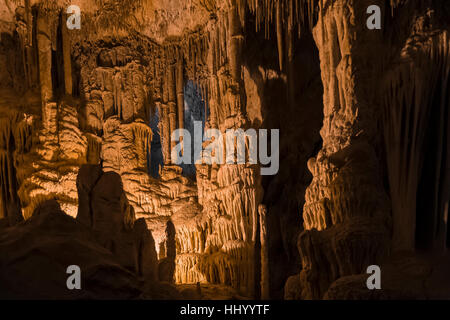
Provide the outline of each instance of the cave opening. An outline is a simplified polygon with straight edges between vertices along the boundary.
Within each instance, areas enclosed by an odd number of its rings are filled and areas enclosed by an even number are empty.
[[[448,74],[441,75],[441,81],[438,82],[429,107],[429,118],[424,129],[425,135],[422,153],[423,163],[419,178],[417,203],[416,220],[416,248],[424,250],[432,248],[439,250],[450,246],[450,240],[447,221],[448,209],[448,204],[450,197],[450,173],[448,165],[450,158],[449,138],[450,134],[449,117],[449,113],[450,97],[448,93],[450,89]]]

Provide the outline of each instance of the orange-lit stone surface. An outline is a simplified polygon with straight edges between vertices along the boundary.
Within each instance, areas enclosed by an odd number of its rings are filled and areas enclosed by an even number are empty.
[[[6,284],[0,298],[247,299],[349,299],[450,298],[449,258],[450,232],[447,223],[450,194],[449,107],[450,40],[448,22],[450,7],[445,1],[315,0],[0,0],[0,267],[0,283]],[[194,121],[201,121],[204,129],[280,129],[280,169],[275,176],[261,176],[259,164],[194,164],[180,167],[171,161],[172,132],[184,128],[193,133]],[[86,274],[84,293],[63,291],[57,284],[66,282],[65,267],[77,263]],[[380,265],[383,272],[383,290],[368,291],[365,282],[369,265]],[[379,5],[382,13],[382,30],[367,29],[368,6]],[[81,29],[69,30],[66,25],[68,5],[77,5],[81,10]]]

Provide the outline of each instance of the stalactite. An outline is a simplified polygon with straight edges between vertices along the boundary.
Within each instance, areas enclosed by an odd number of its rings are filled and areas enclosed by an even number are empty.
[[[0,206],[0,217],[7,217],[12,222],[21,220],[21,213],[15,209],[20,206],[17,192],[18,184],[15,164],[20,154],[29,150],[31,141],[30,136],[30,130],[23,118],[19,113],[14,111],[9,113],[6,117],[0,119]]]
[[[277,42],[278,48],[279,64],[280,70],[283,70],[284,47],[283,40],[283,22],[282,9],[282,5],[281,1],[277,1],[276,6],[276,26]]]
[[[178,60],[177,64],[176,85],[177,96],[178,114],[178,128],[183,129],[184,127],[184,67],[182,57],[179,57]]]
[[[159,124],[159,128],[161,135],[161,139],[163,154],[164,164],[169,164],[170,162],[170,130],[169,113],[168,106],[165,104],[159,104],[159,113],[161,117]]]
[[[88,144],[87,153],[87,163],[92,164],[97,164],[100,162],[101,142],[101,138],[97,136],[87,133],[89,134],[86,134]]]
[[[288,27],[293,30],[295,25],[298,30],[298,36],[300,37],[303,28],[309,28],[311,31],[315,22],[315,17],[318,11],[317,2],[322,1],[323,0],[267,0],[247,0],[247,4],[250,12],[255,15],[256,26],[255,27],[258,33],[261,29],[261,25],[263,24],[265,37],[269,38],[270,34],[270,30],[273,18],[273,13],[275,13],[276,30],[278,35],[279,29],[278,16],[281,15],[281,21],[286,21]]]
[[[177,128],[183,128],[184,110],[184,102],[183,91],[185,78],[193,81],[205,102],[205,115],[210,113],[207,125],[214,128],[220,124],[226,127],[241,126],[240,117],[244,106],[241,100],[242,87],[241,53],[244,41],[243,29],[246,20],[247,8],[256,16],[256,29],[263,28],[266,38],[272,33],[270,28],[276,25],[279,44],[280,68],[288,62],[292,48],[288,39],[283,37],[298,23],[292,10],[300,8],[291,0],[236,0],[222,8],[214,8],[217,12],[217,20],[208,31],[191,32],[182,39],[171,40],[164,44],[151,47],[150,67],[146,75],[154,93],[154,100],[160,116],[159,126],[165,165],[170,163],[171,133]],[[208,280],[213,282],[228,283],[252,293],[254,286],[254,245],[256,241],[258,224],[263,222],[258,218],[259,195],[257,189],[259,185],[253,168],[244,168],[244,166],[218,166],[208,168],[205,181],[203,196],[199,201],[216,202],[218,214],[209,218],[208,231],[201,224],[189,230],[177,230],[177,245],[182,252],[179,256],[182,266],[174,275],[179,282]],[[120,120],[125,121],[125,112],[129,103],[126,82],[131,74],[121,66],[113,68],[99,67],[100,90],[104,91],[110,84],[114,109]],[[161,213],[172,210],[164,197],[152,196],[152,200],[133,200],[149,211]],[[71,85],[70,60],[70,51],[64,50],[66,38],[63,30],[63,46],[66,93],[70,94]],[[136,148],[146,149],[149,145],[146,131],[139,127],[133,127],[133,135]],[[97,163],[98,137],[87,135],[87,158]],[[165,182],[170,190],[158,191],[162,193],[166,192],[174,198],[185,192],[168,178]],[[201,258],[197,254],[209,255],[204,263],[200,263]],[[288,17],[287,26],[280,23]],[[178,242],[178,231],[183,240]],[[40,61],[44,61],[45,55],[41,55]],[[52,39],[51,33],[47,38]],[[87,82],[91,79],[82,79]]]
[[[254,178],[254,170],[240,165],[224,165],[218,168],[217,174],[213,174],[214,169],[208,168],[209,173],[198,170],[197,180],[199,185],[205,185],[207,190],[203,191],[199,190],[199,202],[208,208],[208,212],[218,211],[217,200],[221,211],[223,215],[213,219],[210,225],[212,229],[206,238],[206,248],[221,248],[221,251],[212,254],[211,258],[206,256],[199,265],[199,269],[206,274],[206,280],[218,283],[229,283],[236,288],[240,288],[248,294],[253,295],[255,280],[254,265],[255,245],[259,220],[257,210],[259,202],[258,184]],[[233,278],[235,274],[239,274],[240,270],[245,270],[245,276]],[[214,179],[217,184],[208,186],[209,179]]]
[[[150,143],[153,137],[153,133],[151,129],[145,124],[141,122],[135,122],[132,124],[132,128],[134,140],[133,145],[136,146],[136,154],[137,152],[136,159],[137,163],[136,168],[146,171],[148,166],[147,161],[147,156],[151,150],[150,149]]]

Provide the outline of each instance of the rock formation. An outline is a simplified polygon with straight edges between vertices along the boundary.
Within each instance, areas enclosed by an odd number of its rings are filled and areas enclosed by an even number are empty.
[[[3,297],[35,297],[38,287],[48,285],[48,298],[164,298],[226,296],[271,299],[386,299],[402,297],[450,298],[450,281],[443,270],[449,265],[450,232],[447,223],[450,194],[449,113],[449,3],[435,0],[145,0],[0,0],[0,261],[0,279],[8,282]],[[204,150],[225,150],[225,141],[203,137],[210,128],[224,135],[229,130],[279,130],[279,146],[266,150],[279,158],[279,171],[274,175],[260,174],[266,163],[220,163],[201,161],[178,165],[171,153],[179,143],[172,138],[181,128],[190,132],[193,158],[198,155],[194,140],[199,135]],[[67,264],[79,265],[86,274],[86,292],[64,292]],[[382,290],[371,291],[366,288],[367,267],[381,265],[385,282]],[[69,4],[80,7],[80,28],[69,28]],[[370,7],[379,8],[381,29],[369,29]],[[190,137],[180,135],[181,154],[185,156]],[[41,279],[34,280],[36,265],[46,269]],[[244,153],[249,154],[254,145],[247,136]],[[30,284],[25,292],[16,291],[25,282]],[[258,156],[264,149],[259,140]],[[74,255],[64,254],[67,246]]]

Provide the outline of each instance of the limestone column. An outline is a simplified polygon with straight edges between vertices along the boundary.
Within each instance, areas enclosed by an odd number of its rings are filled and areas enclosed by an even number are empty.
[[[177,99],[178,113],[178,128],[182,129],[183,127],[184,129],[184,74],[183,67],[184,69],[182,57],[180,57],[177,63],[176,84]]]
[[[260,232],[261,254],[261,278],[260,282],[261,294],[261,299],[265,300],[270,299],[270,289],[269,284],[270,286],[269,277],[269,249],[268,245],[267,222],[267,210],[266,206],[261,204],[258,208],[260,221]]]

